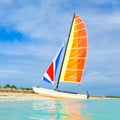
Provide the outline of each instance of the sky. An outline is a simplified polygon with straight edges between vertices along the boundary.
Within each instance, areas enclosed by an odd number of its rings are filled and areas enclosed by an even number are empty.
[[[38,86],[49,87],[44,83],[40,81],[50,63],[58,51],[62,43],[66,42],[68,37],[69,32],[72,19],[74,13],[77,13],[84,21],[87,29],[88,37],[88,48],[89,46],[85,70],[82,79],[81,84],[83,91],[89,90],[90,94],[101,95],[120,95],[120,39],[120,4],[120,0],[73,0],[75,1],[69,0],[0,0],[0,86],[4,86],[6,84],[15,85],[18,87],[29,87]]]

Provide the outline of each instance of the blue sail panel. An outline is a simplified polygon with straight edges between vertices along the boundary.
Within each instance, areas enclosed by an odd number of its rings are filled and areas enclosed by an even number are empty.
[[[56,73],[56,72],[58,68],[58,66],[60,59],[63,48],[63,45],[62,45],[57,54],[54,58],[52,62],[46,71],[45,75],[44,75],[42,80],[46,81],[46,82],[54,84]]]
[[[51,81],[45,77],[44,76],[42,80],[47,81],[45,82],[51,83]]]
[[[55,74],[56,76],[56,72],[58,68],[58,66],[62,52],[63,48],[63,44],[61,48],[62,49],[60,49],[55,61]]]

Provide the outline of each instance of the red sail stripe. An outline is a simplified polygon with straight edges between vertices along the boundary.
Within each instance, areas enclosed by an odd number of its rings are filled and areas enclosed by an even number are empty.
[[[49,67],[47,71],[47,73],[49,76],[52,82],[54,81],[54,67],[53,62],[52,62]]]

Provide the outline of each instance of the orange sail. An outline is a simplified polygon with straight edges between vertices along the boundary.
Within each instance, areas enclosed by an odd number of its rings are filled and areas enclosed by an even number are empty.
[[[69,36],[68,41],[66,47],[63,63],[61,68],[61,72],[59,77],[59,81],[62,82],[80,82],[81,80],[84,69],[86,58],[88,46],[88,42],[86,29],[83,21],[78,15],[74,14],[73,20]]]

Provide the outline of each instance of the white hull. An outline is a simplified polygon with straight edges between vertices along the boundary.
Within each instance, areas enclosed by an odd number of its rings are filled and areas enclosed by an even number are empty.
[[[43,88],[33,87],[33,91],[36,93],[49,97],[55,98],[68,99],[87,99],[87,95],[85,94],[76,94],[61,92],[53,90],[45,89]]]

